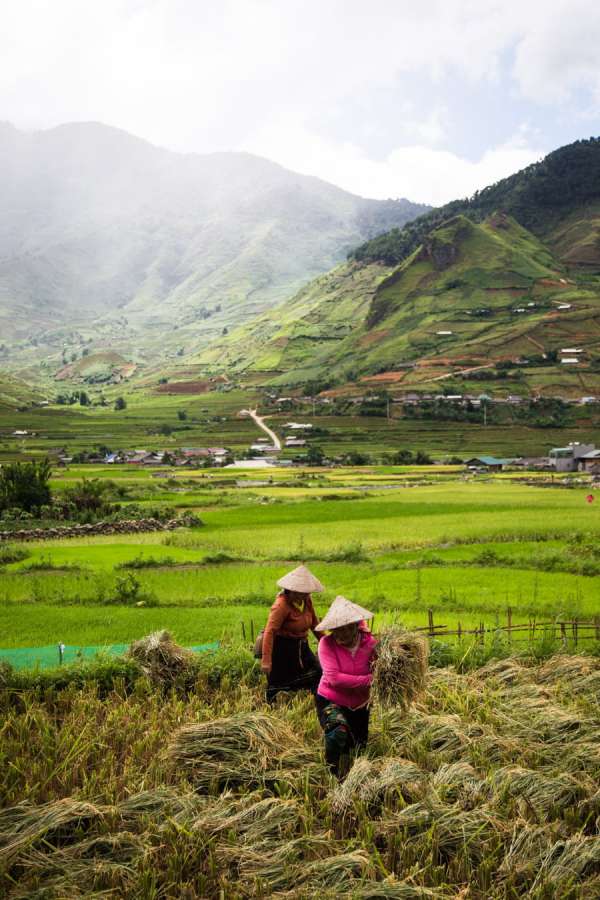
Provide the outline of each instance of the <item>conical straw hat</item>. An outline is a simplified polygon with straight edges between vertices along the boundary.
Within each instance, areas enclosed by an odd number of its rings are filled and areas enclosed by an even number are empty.
[[[320,592],[324,591],[324,587],[320,582],[310,571],[305,565],[300,566],[283,576],[277,583],[278,586],[285,589],[301,593],[307,593]]]
[[[373,618],[373,613],[341,596],[337,596],[331,605],[323,620],[316,627],[316,631],[323,631],[330,630],[367,619]]]

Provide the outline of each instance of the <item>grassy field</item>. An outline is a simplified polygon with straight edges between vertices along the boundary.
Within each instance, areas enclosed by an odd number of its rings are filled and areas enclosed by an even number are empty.
[[[597,614],[597,580],[600,564],[596,543],[600,528],[597,506],[585,502],[590,487],[537,486],[503,478],[461,481],[455,472],[429,470],[429,483],[423,481],[423,473],[409,467],[305,472],[274,470],[269,480],[254,473],[197,472],[157,486],[146,471],[107,467],[104,471],[127,491],[125,502],[176,511],[193,510],[204,524],[175,532],[48,540],[21,544],[25,558],[4,562],[0,584],[0,629],[4,648],[47,645],[61,641],[70,645],[96,645],[126,642],[161,627],[170,628],[183,643],[196,644],[227,637],[239,640],[264,624],[280,575],[305,560],[326,586],[326,593],[314,599],[321,613],[338,592],[374,609],[378,622],[394,620],[424,626],[431,608],[437,624],[465,628],[505,623],[509,606],[515,622],[551,620],[561,616],[590,618]],[[58,492],[84,475],[86,466],[57,472],[52,487]]]

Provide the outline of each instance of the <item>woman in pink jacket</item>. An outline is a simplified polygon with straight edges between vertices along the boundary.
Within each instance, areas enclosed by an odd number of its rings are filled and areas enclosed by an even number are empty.
[[[336,776],[341,774],[342,758],[354,750],[359,750],[365,746],[368,738],[370,689],[377,642],[365,625],[365,620],[372,618],[373,614],[343,597],[337,596],[321,623],[314,629],[319,632],[330,631],[319,643],[318,650],[319,660],[323,673],[318,686],[316,701],[320,724],[324,732],[326,761]]]

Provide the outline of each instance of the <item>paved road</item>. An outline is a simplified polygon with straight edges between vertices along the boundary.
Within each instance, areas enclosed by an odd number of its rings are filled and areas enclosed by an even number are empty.
[[[256,410],[241,410],[239,414],[250,416],[258,427],[264,431],[269,437],[272,440],[273,444],[277,450],[281,450],[281,442],[277,435],[266,425],[263,418],[258,415]]]

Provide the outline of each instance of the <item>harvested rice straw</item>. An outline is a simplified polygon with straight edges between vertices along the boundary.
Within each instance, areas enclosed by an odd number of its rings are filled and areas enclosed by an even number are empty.
[[[185,726],[177,731],[168,750],[168,754],[174,764],[182,766],[187,769],[197,787],[207,787],[216,780],[234,783],[255,783],[267,777],[276,778],[280,770],[287,767],[299,776],[303,775],[307,767],[320,761],[317,748],[307,748],[287,724],[273,716],[259,713],[236,715],[203,723]]]
[[[433,822],[434,838],[438,852],[449,858],[459,853],[467,857],[471,863],[478,863],[492,855],[503,843],[506,837],[507,825],[482,806],[472,810],[463,810],[448,806]]]
[[[467,761],[459,761],[451,764],[443,764],[436,772],[431,780],[431,785],[440,799],[446,802],[455,802],[459,801],[463,804],[474,805],[486,799],[489,794],[489,784],[478,776],[474,768]]]
[[[399,706],[406,711],[424,689],[429,655],[429,647],[427,639],[422,635],[395,629],[382,633],[377,649],[377,657],[374,670],[373,685],[373,696],[382,708]]]
[[[183,674],[190,670],[192,661],[195,657],[193,652],[176,644],[167,630],[162,630],[153,633],[131,644],[127,652],[128,656],[137,661],[144,673],[155,683],[169,684],[174,682]]]
[[[596,658],[580,655],[555,655],[544,664],[538,667],[535,673],[536,679],[540,684],[549,683],[554,684],[560,681],[564,681],[568,683],[577,682],[590,675],[597,672],[600,668],[600,663]]]
[[[272,893],[271,897],[286,897],[303,898],[327,896],[328,891],[335,892],[335,896],[346,896],[351,897],[353,888],[357,886],[357,880],[374,876],[372,859],[365,850],[356,850],[302,863],[289,869],[289,883],[294,887],[281,893]]]
[[[116,811],[122,825],[132,827],[144,816],[152,818],[168,816],[181,823],[197,816],[207,803],[207,799],[191,791],[187,792],[179,792],[171,788],[166,787],[144,791],[131,795],[117,805]]]
[[[412,802],[423,796],[427,782],[427,774],[411,761],[395,757],[370,760],[363,757],[356,760],[343,782],[335,787],[332,793],[331,809],[334,814],[339,816],[345,814],[357,800],[371,807],[382,803],[386,795],[394,791],[402,795],[405,801]]]
[[[371,801],[383,801],[386,795],[392,791],[400,793],[406,802],[411,803],[422,797],[426,789],[428,775],[413,762],[402,758],[389,757],[379,760],[379,770],[374,776],[370,785]]]
[[[597,874],[600,863],[600,836],[586,836],[582,834],[578,834],[566,840],[556,842],[548,851],[542,860],[535,880],[532,889],[545,882],[554,885],[561,882],[568,882],[579,881],[586,877]]]
[[[202,831],[212,835],[235,835],[236,839],[252,844],[257,842],[280,837],[284,834],[290,835],[300,825],[298,801],[270,797],[264,798],[255,793],[238,798],[227,792],[204,810],[191,824],[192,829]]]
[[[442,890],[420,887],[407,881],[398,881],[390,877],[380,882],[371,881],[360,884],[352,890],[351,897],[355,900],[444,900],[450,896],[446,891]]]
[[[480,683],[492,678],[505,686],[509,685],[522,684],[530,676],[531,670],[526,667],[517,659],[507,658],[508,659],[493,660],[486,664],[471,675],[471,679]]]
[[[365,801],[369,799],[371,781],[374,768],[374,763],[366,757],[360,757],[353,764],[343,781],[334,788],[331,797],[331,811],[336,816],[342,816],[350,810],[355,800]]]
[[[552,809],[559,810],[576,805],[586,796],[586,789],[580,778],[564,774],[552,777],[536,771],[516,766],[508,766],[496,771],[493,777],[500,799],[508,797],[524,800],[537,810],[548,814]]]
[[[558,829],[564,829],[564,823],[540,826],[532,825],[515,826],[510,844],[498,869],[498,877],[500,881],[511,880],[518,884],[529,882],[534,878],[542,861],[547,855],[559,836]]]
[[[217,845],[216,851],[217,857],[236,869],[239,882],[255,885],[257,881],[267,885],[271,891],[284,891],[293,888],[297,877],[296,865],[310,856],[324,856],[331,853],[338,845],[331,837],[330,832],[304,835],[276,844],[270,840],[251,845]]]
[[[21,856],[19,866],[37,875],[48,873],[59,872],[70,878],[78,878],[91,872],[94,866],[103,863],[117,869],[127,869],[127,865],[145,853],[146,846],[139,836],[126,832],[122,832],[93,837],[64,848],[56,849],[48,853],[33,849]]]
[[[107,809],[85,802],[67,798],[38,806],[30,806],[25,804],[0,812],[0,865],[12,863],[23,850],[43,838],[47,838],[55,832],[68,833],[73,834],[84,822],[88,824],[92,821],[102,819]]]

